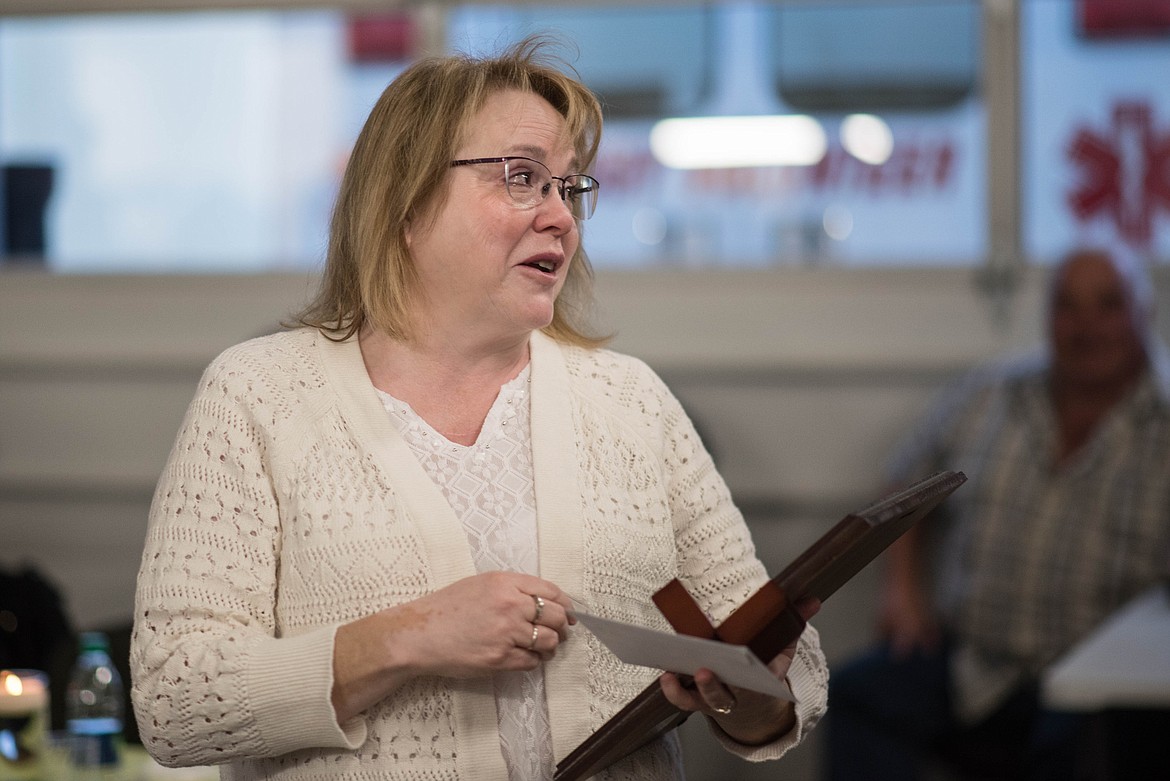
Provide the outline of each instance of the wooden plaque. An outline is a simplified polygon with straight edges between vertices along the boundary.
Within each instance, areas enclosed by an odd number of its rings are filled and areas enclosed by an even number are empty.
[[[757,657],[767,663],[800,635],[806,625],[792,605],[809,596],[824,601],[967,480],[963,472],[938,472],[846,516],[748,599],[717,627],[712,626],[681,583],[674,579],[652,596],[656,605],[677,632],[748,646]],[[554,781],[576,781],[593,775],[684,722],[691,713],[679,710],[667,701],[656,680],[557,765]]]

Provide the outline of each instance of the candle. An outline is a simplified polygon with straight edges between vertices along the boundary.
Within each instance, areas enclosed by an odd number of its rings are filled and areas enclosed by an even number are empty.
[[[11,670],[0,670],[0,766],[3,770],[2,778],[7,779],[40,778],[40,775],[26,776],[25,772],[39,771],[40,759],[45,740],[49,696],[48,677],[43,671],[15,669]]]
[[[22,716],[40,712],[45,708],[48,701],[48,690],[44,673],[30,670],[0,670],[0,716]]]

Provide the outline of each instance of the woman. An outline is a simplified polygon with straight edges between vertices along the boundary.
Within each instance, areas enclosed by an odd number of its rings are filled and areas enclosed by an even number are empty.
[[[544,44],[530,39],[495,59],[443,58],[418,62],[386,89],[357,140],[335,209],[325,282],[296,329],[229,348],[206,371],[157,489],[139,581],[133,656],[133,696],[145,746],[163,765],[229,763],[225,779],[413,778],[538,779],[649,683],[649,670],[623,665],[569,616],[574,601],[609,618],[668,630],[649,595],[678,576],[714,618],[722,620],[766,579],[740,515],[676,399],[643,363],[611,352],[581,324],[590,302],[590,271],[579,243],[580,224],[594,209],[599,185],[586,173],[597,152],[602,116],[586,87],[544,63]],[[679,707],[710,715],[716,733],[731,750],[755,759],[777,757],[797,742],[823,712],[827,676],[814,629],[771,663],[790,683],[800,705],[726,687],[706,670],[686,689],[673,674],[661,676],[665,695]],[[667,779],[679,774],[677,745],[672,739],[655,741],[601,775],[607,778]]]

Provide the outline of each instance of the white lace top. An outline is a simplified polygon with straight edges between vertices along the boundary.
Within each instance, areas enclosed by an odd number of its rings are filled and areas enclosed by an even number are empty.
[[[446,440],[407,404],[382,391],[377,391],[396,428],[416,455],[428,475],[442,491],[464,526],[477,572],[506,570],[539,575],[538,548],[528,389],[530,373],[529,366],[502,388],[487,416],[476,442],[469,447]],[[551,778],[554,767],[550,726],[544,687],[543,666],[534,670],[495,674],[494,681],[501,747],[511,781],[538,781]]]

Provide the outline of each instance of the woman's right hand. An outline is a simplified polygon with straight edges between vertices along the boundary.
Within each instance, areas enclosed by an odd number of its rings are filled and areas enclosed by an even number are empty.
[[[553,656],[574,619],[570,618],[571,599],[553,583],[534,576],[510,572],[491,572],[465,578],[420,599],[384,610],[340,627],[335,638],[333,703],[340,724],[369,707],[415,676],[428,675],[467,678],[503,671],[532,669]],[[543,605],[538,611],[538,596]]]

